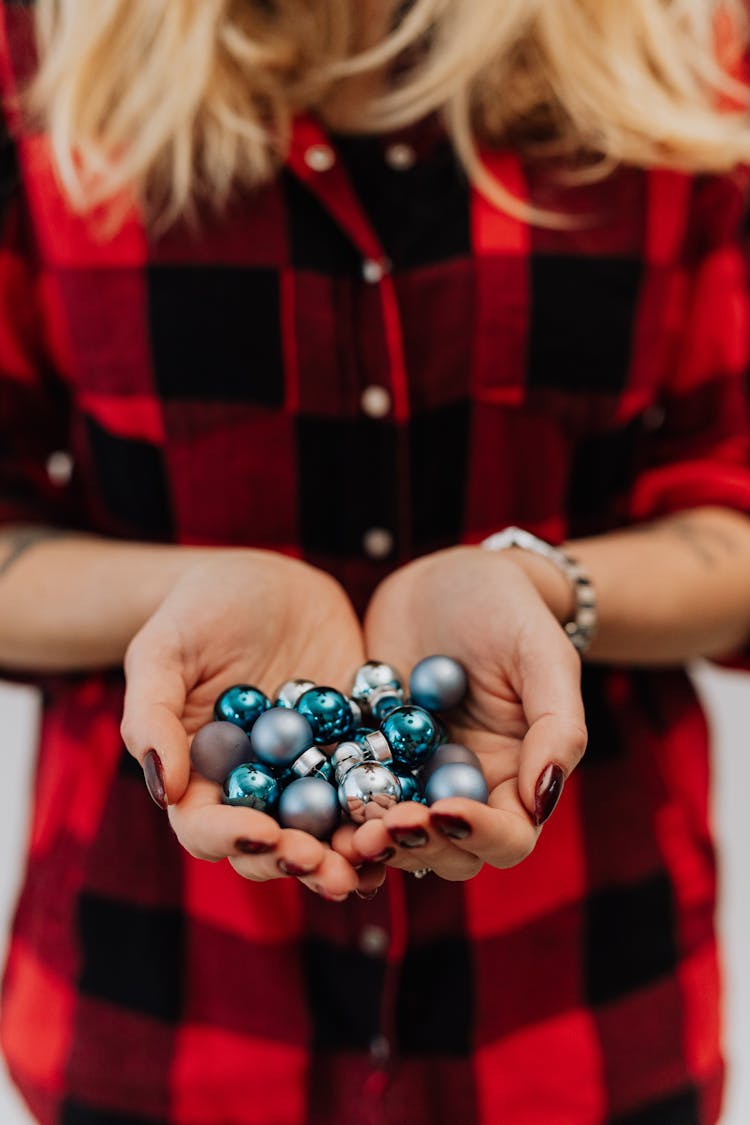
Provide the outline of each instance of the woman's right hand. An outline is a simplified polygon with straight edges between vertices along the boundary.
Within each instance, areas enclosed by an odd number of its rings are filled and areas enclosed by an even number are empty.
[[[126,746],[151,775],[151,794],[163,797],[173,829],[181,843],[192,856],[214,862],[226,857],[241,876],[258,881],[294,875],[323,897],[343,900],[352,890],[367,895],[384,880],[384,868],[370,864],[356,871],[347,858],[303,831],[281,828],[271,816],[246,808],[221,805],[221,787],[191,771],[189,749],[193,733],[212,719],[215,700],[224,689],[236,683],[251,683],[270,693],[287,679],[301,677],[344,688],[365,658],[360,624],[344,591],[332,577],[300,561],[262,550],[222,549],[191,564],[129,644],[125,657],[126,689],[122,733]]]

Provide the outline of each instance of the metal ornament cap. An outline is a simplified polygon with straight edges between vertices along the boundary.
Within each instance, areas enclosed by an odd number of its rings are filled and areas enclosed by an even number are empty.
[[[228,688],[217,698],[214,709],[214,720],[232,722],[249,734],[258,718],[271,707],[271,703],[267,696],[259,689],[251,685],[238,684]]]
[[[293,679],[284,682],[276,692],[275,706],[293,709],[301,696],[306,691],[315,686],[313,681],[306,679]]]
[[[396,669],[387,663],[376,661],[369,661],[358,669],[355,677],[352,695],[357,702],[367,705],[370,696],[375,690],[387,688],[393,692],[403,691],[403,681]]]
[[[193,737],[190,750],[190,757],[193,768],[203,776],[221,785],[229,773],[239,765],[251,761],[254,757],[248,736],[238,725],[227,721],[212,721],[200,728]]]
[[[338,787],[338,798],[341,806],[355,824],[362,824],[367,820],[380,818],[401,799],[401,788],[399,779],[383,765],[377,762],[364,762],[354,766],[346,772]]]
[[[468,678],[464,667],[452,657],[437,654],[424,658],[412,670],[409,682],[409,692],[412,702],[430,711],[440,712],[452,709],[463,701],[468,691]]]
[[[382,731],[372,731],[366,735],[360,744],[364,751],[364,759],[377,761],[387,765],[393,762],[393,753],[388,741]]]
[[[333,766],[328,757],[317,747],[312,746],[293,762],[288,771],[288,779],[290,783],[297,779],[307,777],[316,777],[330,783],[333,776]]]
[[[222,800],[224,804],[247,807],[262,812],[272,814],[278,802],[280,791],[279,784],[269,768],[260,763],[245,763],[235,768],[224,781]]]
[[[489,795],[486,781],[481,770],[465,762],[453,762],[442,765],[432,773],[425,785],[424,791],[427,804],[431,806],[436,801],[450,797],[462,797],[486,803]]]
[[[329,838],[339,824],[341,813],[336,788],[320,777],[305,776],[297,779],[284,789],[279,801],[278,814],[279,823],[286,828],[294,828],[310,834],[321,840]]]
[[[256,722],[251,733],[250,739],[253,750],[259,760],[270,766],[281,769],[291,764],[305,751],[316,743],[311,726],[305,718],[295,710],[283,708],[274,708],[262,714]]]
[[[417,768],[428,759],[438,744],[439,730],[436,720],[423,708],[410,704],[398,708],[390,713],[381,725],[381,730],[392,750],[394,759],[412,768]]]
[[[446,764],[457,762],[463,762],[481,771],[480,761],[477,755],[470,749],[462,744],[447,742],[438,746],[421,771],[421,777],[424,785],[435,770]]]
[[[296,711],[307,719],[313,731],[315,743],[326,745],[349,738],[354,729],[354,721],[348,698],[336,689],[325,686],[316,686],[303,693],[296,703]]]

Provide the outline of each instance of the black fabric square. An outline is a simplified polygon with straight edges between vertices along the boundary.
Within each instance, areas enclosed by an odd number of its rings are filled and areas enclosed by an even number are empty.
[[[700,1110],[700,1102],[698,1096],[691,1088],[659,1102],[610,1119],[608,1125],[699,1125],[704,1120]]]
[[[434,147],[427,158],[418,160],[409,170],[392,169],[384,156],[383,143],[379,138],[350,136],[337,138],[336,144],[344,160],[358,196],[363,202],[381,243],[396,270],[442,262],[457,256],[469,257],[471,245],[469,195],[467,179],[447,139]]]
[[[414,551],[421,552],[446,543],[453,544],[461,538],[465,508],[470,420],[470,404],[456,403],[444,408],[415,417],[410,427],[411,449],[411,513]]]
[[[349,1051],[359,1049],[369,1049],[373,1039],[381,1033],[381,1013],[382,995],[385,973],[385,962],[376,958],[311,938],[305,942],[303,950],[303,969],[312,1023],[312,1048],[320,1050],[327,1049]]]
[[[396,472],[396,430],[389,424],[364,418],[346,420],[303,417],[297,418],[300,519],[301,541],[306,550],[331,555],[361,555],[364,532],[371,528],[384,528],[395,534],[397,530],[398,482]]]
[[[168,399],[251,402],[271,406],[281,405],[284,400],[284,385],[278,274],[272,269],[200,265],[195,267],[151,265],[148,270],[149,315],[155,379],[161,395]]]
[[[603,1005],[635,991],[674,971],[678,960],[675,937],[675,906],[671,887],[667,875],[660,873],[633,885],[615,887],[593,893],[587,901],[585,909],[585,956],[584,965],[587,999],[591,1005]]]
[[[150,908],[119,902],[96,895],[83,893],[79,901],[78,918],[82,965],[79,984],[82,994],[102,999],[123,1008],[167,1021],[177,1022],[181,1015],[181,997],[183,920],[179,909]]]
[[[547,387],[569,392],[621,392],[626,385],[630,364],[634,309],[638,297],[643,267],[641,263],[633,259],[533,254],[530,260],[531,286],[531,330],[529,334],[528,381],[530,387]]]
[[[288,172],[283,172],[282,179],[287,208],[293,265],[298,269],[306,269],[328,276],[360,276],[362,256],[351,241],[320,203],[312,192]]]
[[[586,752],[579,768],[586,768],[602,762],[624,757],[625,751],[621,728],[607,698],[607,689],[612,671],[606,667],[598,667],[584,662],[581,674],[581,689],[588,733],[588,742]]]
[[[59,1125],[168,1125],[167,1120],[141,1116],[130,1111],[121,1113],[92,1107],[74,1099],[67,1099],[61,1108],[59,1120]]]
[[[111,516],[130,533],[147,538],[171,538],[173,527],[166,474],[161,450],[149,442],[117,436],[101,427],[93,418],[86,417],[86,429],[94,465],[94,471],[103,501]]]
[[[473,1043],[473,974],[470,952],[467,942],[447,939],[407,949],[400,974],[396,1014],[397,1041],[399,1053],[416,1055],[435,1054],[469,1057]]]
[[[571,515],[571,535],[578,536],[601,530],[602,513],[609,511],[613,525],[622,523],[622,513],[618,510],[629,491],[636,474],[638,461],[642,451],[643,425],[640,419],[635,419],[624,427],[586,436],[575,443],[572,457],[566,506]]]

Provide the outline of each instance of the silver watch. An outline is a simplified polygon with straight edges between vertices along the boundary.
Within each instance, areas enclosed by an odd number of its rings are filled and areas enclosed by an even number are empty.
[[[480,545],[487,550],[498,551],[515,547],[541,555],[559,568],[571,582],[575,597],[575,616],[563,625],[564,630],[579,654],[583,655],[589,647],[596,633],[598,620],[595,591],[588,575],[578,562],[557,548],[527,531],[515,526],[511,526],[489,536]]]

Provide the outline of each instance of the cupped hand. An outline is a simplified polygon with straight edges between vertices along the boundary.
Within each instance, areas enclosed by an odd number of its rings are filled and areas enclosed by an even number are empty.
[[[125,658],[126,689],[122,734],[128,750],[152,772],[158,768],[172,826],[182,845],[195,857],[216,862],[226,856],[239,875],[258,881],[294,875],[323,897],[343,900],[352,890],[367,894],[383,880],[383,868],[366,865],[357,871],[345,855],[301,831],[281,828],[271,816],[246,808],[221,805],[221,788],[190,769],[189,745],[194,732],[212,719],[214,701],[225,688],[238,683],[251,683],[271,694],[287,678],[307,677],[320,684],[347,685],[364,658],[361,628],[350,603],[340,586],[328,575],[297,560],[263,551],[228,549],[191,564],[130,643]]]
[[[339,830],[333,846],[366,859],[378,858],[408,871],[427,867],[446,879],[461,880],[473,877],[485,862],[500,869],[517,864],[530,853],[565,781],[585,751],[586,731],[580,689],[580,658],[534,583],[512,555],[496,554],[478,548],[458,547],[418,559],[386,578],[374,595],[365,620],[365,641],[370,658],[391,662],[405,677],[422,657],[440,652],[460,660],[469,675],[469,692],[463,705],[445,716],[452,740],[466,744],[478,754],[490,791],[488,805],[462,798],[442,799],[429,808],[414,802],[395,805],[382,819]]]

